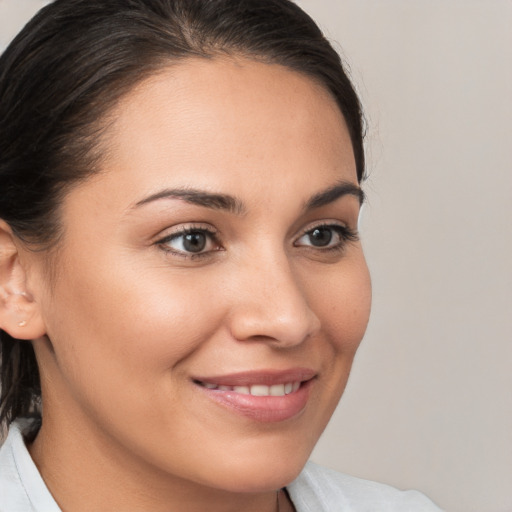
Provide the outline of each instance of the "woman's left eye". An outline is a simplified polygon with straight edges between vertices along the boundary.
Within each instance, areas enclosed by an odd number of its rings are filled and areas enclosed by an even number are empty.
[[[218,249],[219,245],[215,237],[215,233],[203,228],[191,228],[172,234],[157,242],[167,251],[187,256],[202,255]]]
[[[294,244],[296,246],[307,246],[322,249],[332,249],[343,248],[346,242],[359,240],[356,232],[345,226],[334,224],[332,225],[322,225],[314,227],[303,234]]]

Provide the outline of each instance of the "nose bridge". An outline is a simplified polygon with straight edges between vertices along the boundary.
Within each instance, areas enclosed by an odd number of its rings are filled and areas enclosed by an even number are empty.
[[[231,328],[233,336],[238,340],[265,339],[275,342],[283,346],[292,346],[300,343],[319,329],[320,321],[311,308],[303,287],[286,254],[282,251],[262,253],[241,268],[240,272],[244,276],[239,280],[240,286],[236,294],[234,310],[232,311]]]

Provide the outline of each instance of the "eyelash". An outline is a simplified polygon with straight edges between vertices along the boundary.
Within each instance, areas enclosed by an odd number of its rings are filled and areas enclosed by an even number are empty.
[[[157,241],[156,244],[160,247],[167,253],[189,259],[193,260],[211,256],[212,253],[222,250],[217,232],[203,226],[191,226],[175,232]],[[340,252],[344,250],[347,243],[359,241],[359,237],[357,231],[343,225],[330,223],[321,223],[310,227],[301,234],[293,245],[296,247],[305,247],[309,249],[324,252],[336,251]],[[171,248],[168,244],[172,242],[193,234],[200,234],[205,236],[209,242],[214,244],[217,248],[201,252],[194,253]],[[297,243],[304,237],[312,235],[315,230],[330,230],[336,234],[339,238],[338,242],[331,246],[326,246],[332,242],[331,239],[325,247],[320,246],[308,245],[303,246]]]
[[[203,226],[192,226],[182,229],[164,237],[155,243],[159,246],[167,253],[189,259],[200,259],[211,255],[211,253],[221,250],[217,232]],[[208,242],[212,243],[218,247],[215,249],[196,253],[173,249],[168,244],[173,241],[180,239],[192,234],[201,234],[206,236]]]
[[[305,246],[313,250],[317,250],[325,252],[332,251],[343,251],[345,248],[347,243],[352,242],[357,242],[359,238],[358,232],[344,225],[329,223],[322,223],[309,228],[297,239],[299,240],[304,237],[312,234],[316,230],[320,230],[324,229],[334,231],[339,237],[339,241],[333,245],[328,247],[314,246],[313,245]],[[297,247],[297,241],[293,244]]]

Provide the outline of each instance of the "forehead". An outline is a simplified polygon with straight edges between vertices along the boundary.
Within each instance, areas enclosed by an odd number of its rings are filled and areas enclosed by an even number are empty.
[[[131,188],[134,195],[149,194],[166,185],[216,190],[244,186],[248,193],[265,192],[265,185],[272,186],[278,176],[281,182],[301,180],[307,182],[314,178],[321,189],[340,179],[357,182],[351,142],[344,120],[335,101],[327,90],[312,79],[282,66],[243,59],[221,58],[215,59],[190,59],[165,69],[141,83],[121,101],[114,113],[114,121],[108,131],[108,149],[103,170],[115,180],[122,177],[123,189]]]

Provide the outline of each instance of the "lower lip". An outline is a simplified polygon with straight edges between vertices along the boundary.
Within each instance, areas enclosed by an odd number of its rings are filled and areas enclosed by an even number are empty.
[[[196,386],[212,400],[221,405],[241,415],[260,422],[278,422],[290,419],[300,414],[305,408],[309,397],[312,380],[302,383],[298,390],[287,395],[281,396],[255,396],[248,394],[242,394],[231,391],[212,390],[196,384]]]

